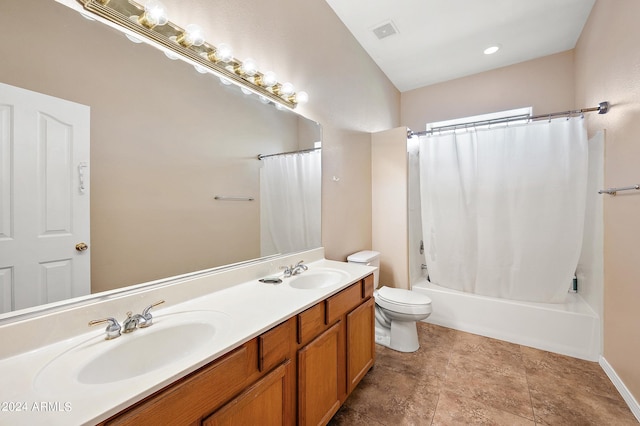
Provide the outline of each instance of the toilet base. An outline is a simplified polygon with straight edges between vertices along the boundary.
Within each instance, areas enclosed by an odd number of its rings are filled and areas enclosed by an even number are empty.
[[[416,321],[391,321],[391,328],[385,326],[376,320],[375,329],[375,342],[381,345],[400,352],[404,352],[408,353],[417,351],[419,348],[419,343],[418,339]]]

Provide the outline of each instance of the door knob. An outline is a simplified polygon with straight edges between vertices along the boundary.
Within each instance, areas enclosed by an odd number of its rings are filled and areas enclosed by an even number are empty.
[[[82,242],[81,242],[77,244],[76,243],[75,249],[80,252],[84,251],[88,249],[88,245],[86,243]]]

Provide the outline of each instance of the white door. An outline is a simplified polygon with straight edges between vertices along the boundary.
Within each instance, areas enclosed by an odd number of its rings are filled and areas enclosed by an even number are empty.
[[[90,293],[90,252],[80,244],[89,245],[89,107],[60,99],[0,83],[0,313],[57,301]]]

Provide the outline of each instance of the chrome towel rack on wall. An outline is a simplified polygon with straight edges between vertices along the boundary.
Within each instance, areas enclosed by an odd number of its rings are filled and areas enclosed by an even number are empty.
[[[611,188],[600,190],[597,192],[600,194],[608,194],[614,196],[616,195],[618,191],[636,190],[640,190],[640,185],[635,185],[623,187]]]
[[[229,196],[218,195],[214,196],[215,201],[216,200],[223,201],[254,201],[255,199],[254,197],[236,196]]]

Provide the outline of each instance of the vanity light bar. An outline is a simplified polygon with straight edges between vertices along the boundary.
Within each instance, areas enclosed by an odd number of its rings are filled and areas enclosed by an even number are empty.
[[[178,55],[187,58],[192,62],[211,71],[220,77],[235,83],[273,102],[294,109],[298,103],[306,102],[308,98],[306,92],[295,92],[287,90],[291,83],[268,82],[271,86],[264,84],[270,80],[269,73],[262,73],[256,70],[249,73],[244,72],[248,65],[243,66],[243,62],[233,57],[220,57],[219,48],[205,41],[199,45],[180,42],[185,38],[185,29],[169,21],[163,24],[153,25],[145,16],[145,7],[132,0],[78,0],[87,10],[156,43]]]

